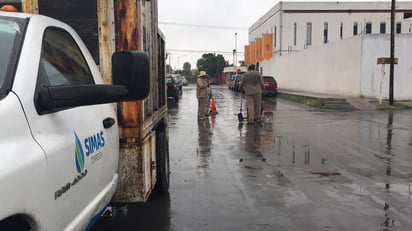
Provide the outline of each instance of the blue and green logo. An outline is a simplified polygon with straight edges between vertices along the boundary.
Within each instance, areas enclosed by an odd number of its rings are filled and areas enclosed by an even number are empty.
[[[79,137],[77,136],[76,132],[74,132],[75,136],[75,160],[77,172],[80,173],[83,171],[85,162],[85,156],[83,151],[82,144],[80,141]]]

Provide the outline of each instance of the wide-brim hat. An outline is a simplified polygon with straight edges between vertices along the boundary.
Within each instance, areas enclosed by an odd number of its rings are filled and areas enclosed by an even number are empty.
[[[207,76],[207,73],[204,71],[200,71],[200,72],[198,76],[198,77],[202,77]]]

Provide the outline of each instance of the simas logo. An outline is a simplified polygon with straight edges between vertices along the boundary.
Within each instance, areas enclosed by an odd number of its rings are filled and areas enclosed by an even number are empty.
[[[101,131],[96,134],[86,138],[85,137],[84,144],[86,151],[86,156],[89,156],[99,150],[103,147],[105,146],[105,142],[104,135],[103,131]]]
[[[85,156],[91,158],[93,163],[98,160],[102,157],[102,153],[94,154],[98,151],[105,146],[105,142],[103,130],[91,136],[85,138],[82,143],[76,132],[74,132],[75,138],[75,157],[76,169],[78,173],[80,173],[84,170],[85,162]]]
[[[101,159],[104,153],[98,151],[105,146],[104,131],[99,132],[86,138],[82,142],[76,132],[74,132],[75,140],[75,161],[76,169],[78,173],[71,181],[67,182],[62,186],[55,191],[54,196],[55,201],[67,192],[84,178],[88,175],[88,171],[85,167],[85,159],[86,161],[85,155],[91,162],[93,164]],[[85,149],[85,153],[84,151],[83,147]]]
[[[80,173],[84,168],[84,154],[82,146],[79,138],[75,131],[74,133],[75,137],[75,160],[77,172]]]

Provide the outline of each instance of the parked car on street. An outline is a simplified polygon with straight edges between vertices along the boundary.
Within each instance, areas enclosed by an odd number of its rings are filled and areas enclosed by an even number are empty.
[[[179,97],[181,90],[177,83],[176,78],[171,75],[169,75],[166,77],[167,87],[167,95],[168,99],[171,99],[175,102],[173,103],[178,103],[179,99]]]
[[[238,92],[240,91],[240,82],[242,78],[243,75],[235,75],[235,78],[234,78],[232,86],[233,86],[232,89],[233,91]]]
[[[228,89],[233,90],[233,84],[235,77],[235,75],[231,75],[228,79],[227,81]]]
[[[170,74],[166,76],[169,77],[173,77],[175,81],[178,88],[179,88],[178,93],[181,94],[182,94],[183,86],[183,77],[179,74]]]
[[[277,83],[276,79],[272,76],[263,76],[263,79],[265,87],[265,96],[275,96],[277,93]]]
[[[187,78],[183,76],[182,79],[183,77],[183,82],[182,80],[183,86],[187,86],[189,83],[190,82],[186,79]]]

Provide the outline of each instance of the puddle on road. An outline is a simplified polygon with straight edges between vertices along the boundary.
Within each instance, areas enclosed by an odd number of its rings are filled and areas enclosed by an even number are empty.
[[[275,131],[266,128],[265,126],[273,127],[272,121],[271,121],[273,114],[266,115],[268,124],[263,123],[259,124],[239,124],[239,133],[242,140],[242,145],[241,150],[244,150],[244,154],[239,160],[243,167],[252,171],[258,171],[263,169],[260,162],[256,162],[257,158],[276,168],[276,172],[280,172],[279,167],[290,167],[299,168],[305,170],[307,174],[321,178],[335,178],[340,175],[340,172],[332,171],[327,164],[327,160],[321,155],[313,151],[309,144],[298,144],[294,141],[281,136],[274,136]],[[282,174],[274,174],[280,178],[284,178],[283,172]]]
[[[277,136],[274,141],[276,148],[276,153],[279,157],[279,160],[281,164],[302,168],[308,169],[312,169],[312,173],[318,173],[320,176],[323,173],[330,173],[326,168],[326,158],[319,154],[311,150],[310,144],[296,144],[294,140],[289,140],[281,136]],[[332,173],[328,175],[333,175]]]
[[[265,123],[252,125],[248,124],[240,125],[238,129],[242,143],[240,150],[244,150],[244,154],[237,160],[242,167],[246,169],[248,174],[246,177],[251,178],[261,177],[261,173],[266,171],[266,166],[271,166],[273,171],[266,177],[274,177],[277,181],[277,185],[286,185],[291,182],[284,173],[290,167],[303,170],[303,175],[322,181],[346,181],[342,175],[335,170],[331,170],[330,166],[328,166],[326,158],[313,150],[309,144],[299,144],[293,140],[289,140],[281,136],[275,136],[276,131],[265,128]],[[289,196],[285,197],[284,202],[290,207],[307,204],[311,201],[301,192],[298,191],[288,192]]]

